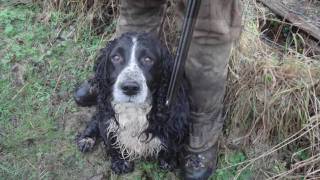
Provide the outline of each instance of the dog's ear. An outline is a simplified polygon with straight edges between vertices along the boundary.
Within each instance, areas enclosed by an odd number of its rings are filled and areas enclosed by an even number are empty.
[[[159,82],[159,86],[157,92],[157,104],[161,105],[165,104],[166,96],[167,91],[169,86],[170,80],[171,75],[172,73],[174,62],[173,58],[169,51],[165,46],[161,46],[161,69]]]
[[[172,72],[174,62],[172,56],[169,51],[166,47],[162,47],[161,50],[161,67],[162,71],[161,74],[158,87],[153,95],[153,101],[152,108],[148,116],[149,124],[146,134],[159,137],[164,144],[169,148],[173,150],[177,150],[180,149],[179,145],[181,145],[187,135],[188,129],[189,106],[187,94],[187,83],[185,75],[180,82],[177,82],[177,92],[176,96],[172,101],[170,107],[165,106],[165,101],[170,79]]]
[[[95,75],[94,80],[97,87],[98,93],[98,98],[97,96],[98,104],[98,110],[97,108],[98,114],[98,118],[100,119],[104,119],[108,120],[114,117],[114,111],[111,104],[110,100],[112,91],[112,85],[113,81],[110,76],[112,67],[110,67],[110,60],[109,56],[111,51],[114,47],[117,40],[113,40],[108,43],[106,47],[100,50],[100,54],[97,59],[94,67]]]
[[[109,94],[111,90],[110,88],[111,86],[112,81],[110,77],[111,69],[110,64],[110,60],[109,56],[111,51],[114,47],[116,40],[115,40],[108,42],[108,43],[105,48],[101,49],[98,57],[93,68],[95,72],[95,78],[94,78],[98,88],[98,91],[102,91],[104,95],[105,94]]]

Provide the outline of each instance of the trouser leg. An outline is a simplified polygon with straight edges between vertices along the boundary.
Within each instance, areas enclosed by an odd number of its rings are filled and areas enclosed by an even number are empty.
[[[191,105],[191,117],[192,123],[189,137],[189,142],[186,146],[186,152],[183,157],[183,177],[188,180],[195,179],[207,179],[216,168],[217,156],[217,142],[223,126],[224,120],[224,114],[222,113],[223,105],[223,99],[225,92],[225,86],[227,74],[227,66],[234,39],[239,37],[240,31],[241,18],[240,16],[238,0],[203,0],[195,27],[185,68],[187,77],[190,81],[191,87],[190,95]],[[183,18],[185,7],[185,0],[180,0],[178,6],[178,11],[180,22]]]
[[[191,90],[190,97],[192,106],[191,111],[192,126],[191,128],[190,141],[188,147],[188,151],[199,152],[203,152],[216,144],[218,137],[221,132],[224,120],[222,112],[223,104],[223,99],[225,92],[225,86],[227,71],[227,66],[233,42],[240,35],[241,21],[240,8],[237,0],[202,0],[202,2],[191,43],[185,70],[191,85]],[[185,0],[180,0],[178,4],[178,14],[181,23],[185,10]]]
[[[117,25],[116,31],[116,35],[118,36],[123,33],[131,31],[140,32],[148,32],[156,34],[158,33],[164,11],[165,3],[166,5],[166,0],[120,0],[120,14]]]

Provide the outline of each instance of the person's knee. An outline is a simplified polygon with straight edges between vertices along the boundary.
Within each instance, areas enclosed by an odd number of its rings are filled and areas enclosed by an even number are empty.
[[[239,37],[241,28],[241,8],[238,0],[202,0],[200,10],[196,23],[193,35],[193,42],[201,44],[216,44],[229,42],[235,40]],[[186,6],[185,0],[178,0],[177,10],[178,24],[180,28],[185,14]]]
[[[117,26],[116,31],[117,36],[123,33],[131,31],[140,32],[148,32],[152,33],[157,34],[159,29],[164,10],[164,7],[166,0],[149,0],[151,1],[144,0],[140,0],[130,1],[122,0],[120,3],[120,15]]]

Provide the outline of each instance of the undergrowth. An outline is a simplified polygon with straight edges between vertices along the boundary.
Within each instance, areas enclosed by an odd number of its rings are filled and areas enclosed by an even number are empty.
[[[58,176],[63,179],[68,177],[77,178],[83,169],[83,157],[76,151],[73,141],[74,136],[64,133],[59,126],[61,120],[65,113],[77,111],[72,99],[72,92],[76,83],[86,78],[91,70],[96,51],[101,45],[103,41],[100,37],[91,35],[90,31],[83,31],[81,40],[75,41],[70,37],[58,37],[56,33],[60,31],[64,21],[69,20],[69,16],[59,12],[53,12],[48,23],[43,23],[39,17],[43,10],[37,5],[21,5],[9,6],[1,5],[0,16],[0,50],[0,70],[1,74],[0,82],[0,179],[46,179]],[[62,29],[67,34],[69,30]]]
[[[2,0],[0,6],[0,140],[0,179],[86,179],[90,178],[103,179],[176,179],[179,172],[174,173],[161,171],[155,162],[138,162],[134,173],[119,177],[111,173],[108,159],[105,155],[103,144],[98,145],[93,153],[84,155],[78,152],[73,141],[76,134],[90,118],[90,110],[77,108],[71,96],[75,87],[89,76],[97,53],[114,34],[118,13],[118,0],[108,1],[47,1],[28,0],[6,1]],[[320,89],[319,85],[320,70],[319,59],[307,58],[288,46],[282,51],[268,45],[261,39],[257,17],[262,10],[254,3],[247,2],[244,27],[239,46],[235,47],[229,69],[228,93],[226,97],[227,111],[229,116],[221,146],[218,170],[210,179],[244,179],[289,178],[319,178],[319,131],[319,104]],[[175,27],[173,13],[167,13],[165,31],[175,31]],[[173,43],[176,34],[165,32],[168,41]],[[301,37],[298,33],[291,37]],[[298,52],[304,52],[302,48]]]

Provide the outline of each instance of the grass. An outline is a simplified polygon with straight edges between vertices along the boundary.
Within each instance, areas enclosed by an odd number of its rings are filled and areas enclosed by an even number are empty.
[[[97,52],[103,46],[110,36],[106,35],[95,35],[89,29],[81,28],[76,31],[66,26],[64,22],[68,22],[75,17],[75,14],[52,10],[48,13],[44,12],[40,5],[34,4],[10,5],[0,4],[0,21],[0,39],[0,69],[1,73],[0,86],[0,179],[86,179],[91,177],[113,179],[171,179],[176,177],[173,173],[164,172],[159,169],[156,163],[150,162],[143,163],[137,162],[136,167],[137,171],[131,174],[119,177],[111,173],[109,166],[108,157],[105,157],[104,147],[101,143],[92,154],[81,154],[76,148],[74,140],[76,134],[90,118],[90,113],[78,108],[73,102],[72,93],[77,83],[81,82],[89,76]],[[115,25],[110,24],[110,32]]]
[[[266,10],[255,4],[247,3],[247,13],[245,16],[244,29],[239,43],[239,47],[234,53],[229,67],[230,71],[228,85],[228,93],[226,99],[228,107],[229,123],[227,126],[228,141],[238,148],[243,149],[247,156],[247,160],[238,164],[244,167],[238,171],[237,177],[242,172],[249,168],[254,172],[254,176],[260,179],[271,178],[319,178],[319,172],[319,127],[320,90],[318,85],[320,81],[320,61],[319,56],[308,57],[298,52],[306,52],[305,48],[297,50],[299,45],[299,41],[294,42],[284,38],[282,43],[288,43],[282,46],[273,42],[272,36],[268,42],[263,37],[265,36],[260,31],[259,20],[268,18]],[[287,37],[303,37],[304,34],[291,31]],[[289,33],[284,29],[279,29],[280,33]]]
[[[76,83],[81,81],[87,77],[93,63],[93,59],[97,50],[102,44],[100,37],[92,36],[90,32],[82,32],[84,38],[77,41],[71,39],[59,40],[56,32],[61,30],[62,22],[69,17],[55,11],[47,24],[38,19],[41,12],[40,6],[26,6],[22,5],[10,6],[1,5],[0,18],[1,27],[0,54],[1,58],[0,67],[1,74],[0,85],[0,125],[1,137],[0,146],[1,150],[0,177],[4,179],[22,179],[26,177],[33,179],[45,179],[52,178],[58,175],[61,179],[82,177],[81,173],[84,167],[84,160],[82,156],[76,149],[73,142],[74,132],[65,133],[61,126],[65,114],[77,111],[72,100],[72,92]],[[15,82],[19,76],[23,77],[19,83]],[[12,67],[18,67],[15,72]]]
[[[114,33],[118,11],[116,1],[95,1],[90,5],[75,1],[20,1],[16,3],[0,0],[0,141],[0,179],[86,179],[90,178],[103,179],[134,179],[138,180],[151,179],[177,179],[178,172],[162,172],[154,162],[137,162],[136,169],[133,173],[119,177],[111,173],[109,159],[105,156],[103,144],[99,144],[91,154],[82,154],[77,151],[74,142],[74,137],[90,118],[91,109],[76,107],[71,96],[75,86],[89,76],[97,52]],[[319,85],[320,70],[319,59],[305,57],[292,48],[292,40],[282,52],[260,40],[260,32],[257,17],[262,10],[248,2],[246,5],[245,26],[238,46],[234,51],[229,68],[228,92],[226,100],[229,119],[221,145],[218,171],[210,178],[214,180],[238,179],[295,178],[319,178],[319,130],[320,89]],[[174,19],[168,12],[170,22],[164,22],[166,31],[175,30]],[[176,41],[171,33],[163,33],[168,36],[169,46]],[[102,7],[106,7],[109,13],[103,14]],[[298,33],[289,37],[302,37]],[[305,52],[302,48],[298,52]]]

